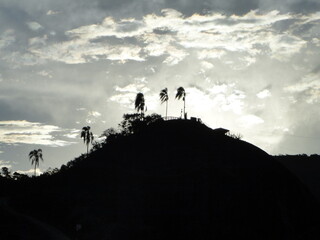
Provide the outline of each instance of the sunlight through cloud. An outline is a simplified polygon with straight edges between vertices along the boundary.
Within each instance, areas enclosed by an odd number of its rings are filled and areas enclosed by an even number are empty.
[[[60,146],[66,146],[74,143],[55,138],[53,135],[56,131],[57,132],[65,131],[57,126],[49,125],[44,125],[40,123],[34,122],[30,122],[23,120],[19,121],[0,121],[0,143],[9,144],[31,144],[46,145],[55,147]]]

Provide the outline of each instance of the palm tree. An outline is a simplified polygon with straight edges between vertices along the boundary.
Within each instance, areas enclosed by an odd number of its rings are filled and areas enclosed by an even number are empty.
[[[183,113],[185,120],[186,118],[185,108],[186,98],[186,93],[184,88],[183,87],[179,87],[177,90],[177,92],[175,98],[179,100],[182,98],[183,102],[184,100],[184,106]]]
[[[135,104],[135,108],[139,114],[139,110],[141,113],[141,118],[142,118],[144,114],[145,102],[144,96],[143,93],[139,93],[136,95]]]
[[[87,146],[87,154],[88,156],[89,149],[89,145],[94,139],[93,133],[90,130],[90,126],[85,126],[87,127],[83,127],[81,133],[81,138],[83,138],[84,142]]]
[[[161,90],[160,94],[160,98],[161,104],[165,102],[166,102],[166,117],[167,119],[168,104],[168,98],[169,100],[168,94],[168,90],[167,88],[163,88],[165,89]]]
[[[34,165],[34,176],[36,176],[36,169],[39,165],[39,160],[41,159],[43,161],[42,153],[42,149],[38,149],[37,151],[36,149],[32,151],[29,154],[29,160],[31,160],[31,164]]]

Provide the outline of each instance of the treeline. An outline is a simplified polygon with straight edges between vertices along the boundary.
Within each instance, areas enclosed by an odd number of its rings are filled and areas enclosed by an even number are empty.
[[[92,141],[92,147],[89,151],[88,145],[86,140],[92,138],[92,133],[88,131],[91,129],[87,127],[84,131],[85,131],[81,136],[85,141],[87,148],[87,154],[82,154],[74,159],[63,165],[59,168],[50,168],[38,177],[42,178],[64,172],[68,169],[76,165],[86,159],[89,153],[91,153],[101,148],[108,143],[111,143],[129,135],[140,132],[147,126],[153,123],[160,121],[164,121],[160,114],[153,114],[145,116],[141,120],[141,116],[138,112],[133,114],[123,114],[123,120],[118,124],[118,128],[108,128],[99,136],[105,140],[101,141],[102,142]],[[5,167],[2,167],[0,174],[3,178],[14,180],[23,180],[31,177],[29,175],[17,172],[11,172],[9,168]]]
[[[298,168],[311,167],[310,164],[315,166],[319,166],[320,169],[320,155],[316,154],[306,155],[308,154],[303,154],[291,155],[287,154],[285,155],[279,155],[273,156],[274,158],[283,164],[290,169],[291,168]]]

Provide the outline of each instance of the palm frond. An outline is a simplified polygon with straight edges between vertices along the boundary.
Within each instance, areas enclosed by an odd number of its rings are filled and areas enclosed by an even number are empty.
[[[36,150],[32,150],[29,154],[29,160],[31,160],[31,164],[35,166],[35,168],[39,167],[40,163],[39,160],[40,158],[43,162],[43,158],[42,149],[37,149],[39,150],[34,149]],[[36,173],[35,174],[36,176]]]
[[[167,101],[168,101],[169,97],[168,99],[168,91],[166,87],[165,89],[161,90],[160,95],[160,99],[162,104],[163,103]]]
[[[139,113],[139,111],[143,111],[144,110],[145,102],[143,93],[138,93],[135,100],[135,108]]]
[[[84,143],[88,146],[90,143],[91,142],[93,141],[93,135],[91,131],[90,133],[90,128],[91,130],[90,126],[85,126],[87,127],[83,127],[82,130],[81,134],[81,138],[83,138]]]
[[[182,98],[184,101],[185,99],[185,94],[186,96],[185,89],[183,87],[179,87],[177,90],[177,92],[175,98],[179,100]]]
[[[29,159],[30,159],[35,155],[34,152],[36,150],[34,150],[30,152],[29,155]]]

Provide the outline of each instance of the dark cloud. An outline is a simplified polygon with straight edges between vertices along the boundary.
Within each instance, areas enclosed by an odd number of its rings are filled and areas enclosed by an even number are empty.
[[[259,9],[263,11],[278,10],[282,12],[303,12],[305,13],[319,11],[320,7],[320,3],[316,0],[289,0],[285,1],[271,0],[232,0],[228,1],[222,0],[200,0],[196,1],[186,0],[156,0],[152,1],[146,0],[137,1],[123,0],[113,1],[115,0],[94,0],[90,1],[82,0],[44,0],[40,2],[36,0],[27,0],[23,1],[15,0],[3,0],[0,7],[7,10],[0,15],[6,14],[10,14],[15,16],[17,20],[31,15],[36,20],[49,20],[47,27],[63,29],[71,28],[95,22],[99,22],[105,16],[112,16],[119,19],[132,17],[139,18],[147,14],[155,13],[159,15],[162,9],[171,8],[176,10],[187,16],[189,16],[195,13],[202,14],[209,12],[221,12],[230,15],[234,14],[239,15],[243,15],[252,10]],[[50,11],[57,13],[49,16],[46,15]]]
[[[23,30],[24,28],[24,23],[30,19],[30,16],[24,11],[20,9],[4,7],[3,6],[2,8],[0,4],[0,20],[3,23],[0,25],[0,29],[3,31],[5,29],[12,28],[20,30]]]
[[[300,1],[287,4],[289,5],[289,11],[299,13],[307,13],[312,12],[319,11],[320,7],[320,5],[319,1],[311,0],[300,0]]]
[[[218,19],[213,22],[215,22],[220,25],[220,24],[222,25],[231,26],[243,23],[255,23],[259,21],[256,19],[229,19],[225,18],[223,19]]]
[[[174,35],[178,32],[174,31],[173,31],[167,27],[160,27],[162,28],[157,28],[153,29],[153,33],[161,35]]]
[[[152,13],[159,14],[163,8],[172,8],[184,14],[185,16],[189,16],[195,13],[204,14],[208,12],[220,12],[229,15],[235,14],[238,15],[243,15],[252,10],[259,9],[262,11],[278,10],[282,12],[300,12],[307,13],[317,11],[320,9],[320,3],[315,0],[290,0],[286,1],[270,0],[231,0],[227,1],[223,0],[200,0],[196,1],[186,0],[178,0],[174,1],[170,0],[160,1],[150,1],[146,0],[138,1],[121,0],[117,1],[107,0],[99,0],[98,5],[99,8],[116,17],[119,17],[119,13],[123,16],[125,15],[129,17],[137,17]]]
[[[286,12],[303,13],[307,13],[319,11],[320,7],[320,3],[316,0],[289,0],[285,1],[271,0],[260,0],[259,4],[259,8],[264,11],[277,10],[281,12]]]
[[[300,21],[296,19],[284,19],[286,20],[281,20],[276,22],[276,23],[273,24],[273,29],[281,33],[282,33],[290,29],[291,26]]]
[[[127,37],[119,38],[115,36],[109,36],[105,37],[101,37],[94,39],[90,40],[90,42],[95,43],[101,43],[109,45],[126,45],[128,44],[139,45],[140,43],[136,37]]]
[[[119,12],[122,17],[124,16],[131,17],[140,17],[146,14],[160,14],[162,9],[171,8],[176,10],[180,12],[186,16],[190,16],[195,13],[204,14],[208,12],[213,11],[222,12],[228,14],[244,14],[249,11],[253,9],[257,9],[258,7],[257,1],[251,0],[234,0],[230,1],[216,0],[211,1],[205,0],[192,1],[188,0],[179,0],[173,1],[169,0],[161,1],[150,1],[146,0],[138,1],[121,0],[117,1],[107,0],[100,0],[98,5],[100,9],[102,9],[113,16],[119,17]]]
[[[139,22],[133,21],[135,22],[124,20],[122,20],[117,26],[117,27],[116,31],[123,32],[130,32],[134,31],[138,29],[143,25]]]
[[[320,72],[320,65],[316,66],[312,71],[312,73],[316,73],[315,74]]]
[[[8,99],[4,100],[2,97],[0,104],[1,114],[0,121],[9,120],[20,120],[35,121],[46,122],[51,121],[53,120],[50,115],[47,111],[43,111],[41,108],[37,108],[35,104],[31,102],[28,98],[25,98],[22,96],[17,98],[12,99]],[[5,95],[2,92],[1,95]]]

